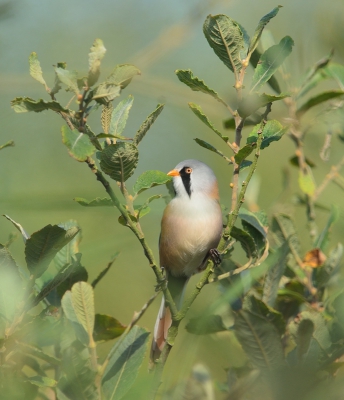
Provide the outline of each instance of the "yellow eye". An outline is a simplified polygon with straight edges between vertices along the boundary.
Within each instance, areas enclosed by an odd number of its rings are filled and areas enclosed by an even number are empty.
[[[191,174],[192,172],[192,168],[189,167],[185,169],[185,171],[187,174]]]

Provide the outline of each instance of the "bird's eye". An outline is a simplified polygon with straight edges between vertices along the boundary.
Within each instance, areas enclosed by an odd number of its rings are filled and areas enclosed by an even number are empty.
[[[192,168],[189,167],[185,169],[185,171],[187,174],[191,174],[192,172]]]

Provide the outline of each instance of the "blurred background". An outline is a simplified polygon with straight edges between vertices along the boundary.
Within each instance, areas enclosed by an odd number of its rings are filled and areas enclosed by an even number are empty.
[[[95,180],[86,165],[71,158],[61,140],[60,128],[64,122],[51,112],[16,114],[10,107],[10,100],[19,96],[49,99],[43,87],[29,76],[28,57],[32,51],[37,52],[47,85],[52,85],[54,78],[53,64],[65,60],[70,68],[86,74],[88,66],[88,52],[95,38],[101,38],[107,50],[102,66],[102,78],[106,77],[116,64],[133,63],[143,72],[122,93],[121,99],[132,93],[135,99],[124,134],[132,137],[144,119],[161,101],[167,105],[140,146],[140,160],[138,168],[127,184],[131,188],[139,174],[148,169],[168,171],[182,160],[189,158],[201,159],[212,167],[219,179],[222,204],[230,206],[230,182],[232,170],[220,157],[198,146],[193,140],[196,136],[226,151],[221,141],[189,111],[187,104],[190,100],[201,105],[204,111],[221,131],[224,118],[230,117],[221,105],[208,96],[193,92],[179,81],[174,74],[175,69],[189,69],[235,106],[234,77],[208,46],[201,29],[207,14],[223,13],[238,21],[252,34],[260,18],[278,5],[274,0],[232,0],[222,1],[188,0],[136,0],[68,1],[13,0],[0,3],[0,69],[1,95],[0,99],[1,121],[0,144],[13,139],[16,146],[0,151],[0,214],[7,214],[31,233],[47,225],[74,219],[81,225],[83,238],[80,249],[91,280],[95,278],[117,250],[121,252],[109,273],[96,289],[96,312],[113,315],[126,325],[154,292],[155,278],[149,267],[138,243],[130,232],[117,222],[118,211],[108,208],[85,208],[72,201],[74,197],[94,198],[106,196],[103,187]],[[331,0],[331,6],[320,0],[288,0],[279,13],[267,26],[277,41],[289,34],[295,41],[294,49],[286,64],[286,69],[290,74],[290,85],[297,85],[301,77],[311,65],[335,49],[334,62],[343,62],[344,17],[342,0]],[[240,350],[228,338],[230,334],[196,337],[182,331],[168,365],[168,370],[175,370],[171,381],[188,372],[197,361],[208,365],[214,378],[225,380],[225,367],[240,363]],[[291,188],[284,200],[297,193],[297,170],[287,162],[295,150],[292,143],[286,135],[281,141],[267,149],[259,161],[253,196],[262,210],[271,211],[281,195],[283,171],[289,171]],[[321,161],[319,154],[324,141],[325,126],[312,128],[306,140],[307,154],[317,166],[314,170],[315,180],[320,183],[332,165],[336,164],[342,156],[343,148],[334,137],[329,163]],[[165,205],[162,199],[153,203],[151,213],[142,220],[143,228],[156,257],[161,215]],[[189,316],[194,316],[219,295],[217,287],[206,287],[193,306]],[[343,204],[343,195],[338,187],[331,185],[318,201],[328,206],[332,203]],[[152,330],[160,301],[160,297],[150,308],[140,324]],[[14,228],[5,218],[0,218],[0,242],[5,242]],[[24,265],[23,244],[20,238],[10,248],[19,264]],[[299,231],[306,235],[306,219],[304,209],[298,208],[295,213]],[[342,216],[333,230],[332,240],[335,245],[343,236],[344,222]],[[274,105],[271,117],[282,119],[288,115],[283,105]],[[101,132],[100,113],[95,113],[89,121],[94,131]],[[318,224],[321,229],[329,215],[326,211],[318,212]],[[68,96],[62,93],[57,97],[67,104]],[[165,194],[167,190],[163,187],[150,192]],[[100,357],[109,349],[99,345]],[[309,249],[306,238],[304,252]]]

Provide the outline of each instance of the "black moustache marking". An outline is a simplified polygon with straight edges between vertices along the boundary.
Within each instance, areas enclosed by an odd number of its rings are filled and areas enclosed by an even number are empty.
[[[182,179],[183,184],[188,195],[191,197],[191,174],[186,172],[187,168],[188,169],[190,168],[186,166],[181,170],[179,172]]]

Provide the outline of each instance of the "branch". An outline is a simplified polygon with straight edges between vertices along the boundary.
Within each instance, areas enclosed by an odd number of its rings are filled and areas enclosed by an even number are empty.
[[[320,195],[331,181],[338,177],[338,174],[340,170],[344,164],[344,156],[336,166],[332,166],[331,171],[328,173],[323,181],[319,186],[314,193],[312,197],[312,201],[315,202],[318,198]]]
[[[150,266],[155,274],[158,284],[160,285],[165,297],[165,300],[171,311],[172,318],[176,318],[178,314],[178,310],[176,305],[174,302],[170,292],[167,287],[167,282],[161,270],[158,266],[156,262],[152,251],[148,245],[142,232],[136,227],[134,222],[131,219],[127,210],[121,203],[108,182],[102,173],[96,166],[92,158],[88,157],[86,161],[87,164],[91,170],[96,176],[97,180],[103,185],[106,191],[110,197],[114,205],[120,212],[125,220],[126,224],[135,235],[140,242],[143,249],[145,255],[149,262]]]
[[[245,192],[246,194],[247,187],[255,171],[260,154],[260,149],[263,138],[262,133],[267,122],[267,117],[271,110],[272,103],[268,103],[265,111],[262,116],[262,120],[258,132],[257,131],[258,137],[257,144],[254,159],[249,169],[249,172],[247,176],[245,181],[243,181],[241,190],[234,208],[228,216],[228,224],[225,230],[224,235],[225,237],[229,237],[231,229],[232,229],[236,221],[241,206],[244,202]]]
[[[232,191],[231,206],[231,210],[232,212],[235,208],[237,204],[238,189],[239,179],[239,164],[236,163],[234,157],[232,157],[233,167],[233,179],[231,185]],[[235,119],[236,127],[235,139],[235,143],[236,153],[240,147],[241,140],[242,136],[242,130],[245,122],[245,118],[241,119],[239,115],[237,115]]]

